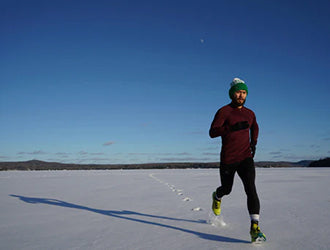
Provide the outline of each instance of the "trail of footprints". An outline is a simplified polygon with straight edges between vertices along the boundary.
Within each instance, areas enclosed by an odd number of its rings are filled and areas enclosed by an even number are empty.
[[[172,192],[176,193],[176,195],[183,197],[182,200],[184,202],[188,202],[193,200],[189,197],[185,197],[185,196],[182,189],[178,189],[173,185],[172,185],[169,183],[165,182],[158,178],[153,175],[155,174],[149,174],[149,177],[162,184],[168,187]],[[215,216],[211,211],[208,216],[209,217],[207,221],[205,222],[215,227],[224,227],[227,225],[224,221],[222,216]],[[200,207],[196,207],[191,209],[191,210],[195,212],[202,211],[204,210]]]
[[[185,197],[182,189],[178,189],[173,185],[169,183],[165,182],[158,178],[153,175],[155,174],[149,174],[149,177],[162,184],[168,187],[172,192],[176,193],[176,195],[184,197],[182,199],[183,202],[188,202],[193,200],[189,197]],[[194,211],[202,211],[203,209],[199,207],[197,207],[190,210]]]

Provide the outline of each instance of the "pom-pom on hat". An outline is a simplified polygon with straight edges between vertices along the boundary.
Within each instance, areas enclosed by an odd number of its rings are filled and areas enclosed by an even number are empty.
[[[248,90],[247,86],[244,81],[238,78],[234,78],[230,85],[231,87],[229,91],[229,95],[232,100],[232,98],[233,94],[237,91],[241,90],[245,90],[247,93],[248,95]]]

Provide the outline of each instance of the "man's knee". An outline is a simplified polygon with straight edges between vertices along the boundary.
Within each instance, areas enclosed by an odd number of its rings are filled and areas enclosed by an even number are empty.
[[[229,195],[231,193],[232,189],[231,187],[226,187],[222,186],[218,188],[217,191],[217,196],[220,197],[224,196],[225,195]]]
[[[255,184],[254,183],[249,185],[244,186],[244,188],[245,192],[248,197],[253,197],[257,196],[257,192]]]

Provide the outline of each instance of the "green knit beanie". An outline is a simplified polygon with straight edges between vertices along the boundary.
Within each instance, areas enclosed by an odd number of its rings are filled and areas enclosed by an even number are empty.
[[[229,95],[232,100],[232,98],[234,93],[237,91],[241,90],[245,90],[247,93],[248,95],[248,90],[247,86],[244,81],[238,78],[234,78],[230,85],[231,87],[229,91]]]

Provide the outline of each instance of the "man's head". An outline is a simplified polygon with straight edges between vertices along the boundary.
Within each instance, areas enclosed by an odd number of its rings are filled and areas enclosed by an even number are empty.
[[[243,106],[245,102],[247,94],[248,94],[248,90],[247,86],[244,81],[238,78],[234,78],[230,85],[231,85],[231,87],[229,91],[229,95],[232,100],[233,104],[234,104],[237,106]]]

